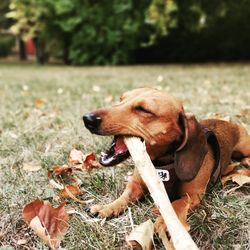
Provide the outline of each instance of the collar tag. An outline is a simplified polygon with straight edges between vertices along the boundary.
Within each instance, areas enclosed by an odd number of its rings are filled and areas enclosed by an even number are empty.
[[[158,169],[156,169],[156,171],[158,175],[163,182],[166,182],[170,180],[170,175],[168,170]]]

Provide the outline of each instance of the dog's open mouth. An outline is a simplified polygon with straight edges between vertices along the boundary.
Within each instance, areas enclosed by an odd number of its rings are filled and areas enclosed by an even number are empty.
[[[128,150],[124,142],[124,137],[121,135],[116,135],[113,140],[109,148],[104,152],[102,152],[99,162],[104,166],[112,166],[117,164],[123,161],[129,157],[130,155]]]

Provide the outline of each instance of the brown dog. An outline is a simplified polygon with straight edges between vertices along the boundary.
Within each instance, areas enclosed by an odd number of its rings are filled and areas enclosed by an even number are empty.
[[[131,135],[139,137],[145,141],[147,151],[156,168],[164,170],[161,174],[167,181],[164,182],[166,189],[172,200],[172,204],[178,216],[190,197],[192,210],[199,203],[210,181],[216,182],[219,175],[227,172],[226,169],[232,158],[239,160],[245,165],[249,165],[250,159],[250,137],[244,128],[232,123],[216,119],[209,119],[198,122],[193,115],[185,114],[182,103],[175,98],[160,91],[148,88],[142,88],[126,92],[121,98],[121,102],[109,108],[103,108],[84,115],[83,119],[86,127],[93,133],[101,135],[115,135],[112,145],[101,157],[99,162],[105,166],[109,166],[114,165],[126,159],[129,155],[128,151],[123,141],[123,135]],[[102,217],[117,216],[126,209],[129,203],[137,201],[147,189],[135,168],[132,178],[128,183],[123,193],[118,199],[111,203],[106,205],[96,205],[91,208],[91,213],[97,214]],[[156,222],[156,229],[158,232],[166,229],[161,216]]]

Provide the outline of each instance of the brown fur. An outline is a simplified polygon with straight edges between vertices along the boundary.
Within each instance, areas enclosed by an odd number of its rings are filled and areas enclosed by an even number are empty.
[[[121,102],[113,107],[100,109],[93,112],[94,114],[99,116],[102,120],[97,133],[103,135],[131,135],[141,137],[145,140],[147,151],[152,160],[162,156],[172,148],[173,144],[180,145],[175,154],[176,162],[176,173],[181,181],[178,187],[179,199],[172,202],[172,204],[178,216],[188,200],[187,194],[192,199],[191,209],[195,208],[200,202],[209,182],[214,163],[214,158],[211,147],[206,142],[203,135],[200,130],[200,124],[204,125],[212,130],[216,135],[220,145],[221,153],[221,175],[225,172],[231,158],[235,158],[245,164],[249,164],[250,150],[250,137],[245,129],[238,125],[228,122],[216,119],[211,119],[203,120],[198,123],[195,117],[184,113],[183,107],[180,101],[173,97],[155,89],[143,88],[127,92],[121,98]],[[135,169],[132,178],[128,183],[123,193],[118,199],[111,203],[106,205],[96,205],[91,208],[91,213],[97,213],[102,217],[116,216],[125,210],[127,206],[130,202],[134,202],[141,198],[144,193],[147,189],[138,173],[137,169]],[[165,224],[160,216],[156,222],[156,231],[165,230]],[[145,109],[147,112],[142,111],[141,108]]]

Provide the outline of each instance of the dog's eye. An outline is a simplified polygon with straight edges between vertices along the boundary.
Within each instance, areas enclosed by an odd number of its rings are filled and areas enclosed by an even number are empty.
[[[136,108],[135,106],[135,110],[138,112],[141,112],[149,114],[152,114],[152,112],[148,110],[141,106],[137,106]]]

